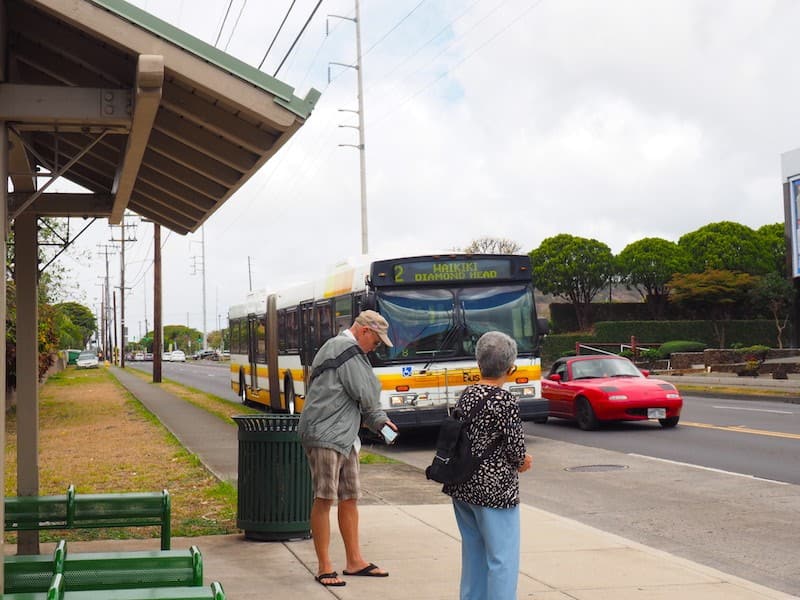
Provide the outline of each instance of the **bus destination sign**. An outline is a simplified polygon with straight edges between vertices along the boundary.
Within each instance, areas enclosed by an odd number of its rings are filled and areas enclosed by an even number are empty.
[[[493,259],[459,259],[397,262],[393,263],[393,277],[394,283],[420,283],[431,282],[488,280],[509,278],[511,274],[511,260]]]

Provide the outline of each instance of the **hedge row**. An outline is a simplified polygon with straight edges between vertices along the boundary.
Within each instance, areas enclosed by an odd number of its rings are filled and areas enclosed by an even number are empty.
[[[673,340],[684,340],[701,342],[712,349],[720,346],[712,321],[694,321],[627,321],[599,322],[595,324],[593,333],[552,334],[545,338],[542,348],[542,360],[547,364],[569,352],[574,351],[576,343],[593,344],[629,344],[632,336],[636,337],[637,343],[645,345],[661,344]],[[777,330],[774,322],[770,320],[725,321],[725,346],[729,348],[738,345],[746,346],[761,345],[777,348]],[[784,333],[784,340],[790,339],[791,334],[787,329]],[[617,351],[619,347],[606,349]]]

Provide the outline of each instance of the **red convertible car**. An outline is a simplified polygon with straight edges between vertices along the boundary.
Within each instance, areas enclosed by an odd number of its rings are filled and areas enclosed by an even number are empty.
[[[594,430],[604,421],[627,421],[657,419],[663,428],[675,427],[679,420],[683,403],[680,393],[671,383],[656,379],[649,379],[649,371],[641,371],[627,358],[611,355],[590,355],[560,358],[556,360],[547,376],[542,382],[542,395],[549,403],[549,416],[575,420],[581,429]],[[546,418],[534,422],[545,423]]]

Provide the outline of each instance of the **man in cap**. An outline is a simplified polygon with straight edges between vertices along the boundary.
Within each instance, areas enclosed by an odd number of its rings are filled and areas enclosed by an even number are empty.
[[[358,315],[350,328],[324,343],[313,360],[309,385],[298,429],[309,463],[314,491],[310,522],[318,564],[316,581],[325,586],[344,586],[345,582],[334,569],[329,553],[330,537],[330,511],[334,501],[338,500],[338,522],[346,553],[345,576],[387,577],[388,573],[362,557],[358,538],[359,458],[360,443],[358,432],[362,424],[377,434],[385,424],[397,432],[396,427],[379,405],[380,385],[367,358],[367,353],[374,351],[383,343],[391,347],[387,321],[375,311],[365,310]]]

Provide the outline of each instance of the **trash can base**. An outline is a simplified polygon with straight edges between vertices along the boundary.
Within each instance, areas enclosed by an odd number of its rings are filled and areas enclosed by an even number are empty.
[[[264,541],[262,542],[279,541],[306,540],[311,538],[311,534],[309,530],[294,532],[270,532],[245,530],[244,533],[246,539],[254,541]]]

